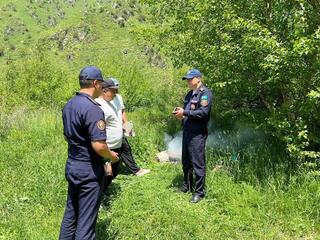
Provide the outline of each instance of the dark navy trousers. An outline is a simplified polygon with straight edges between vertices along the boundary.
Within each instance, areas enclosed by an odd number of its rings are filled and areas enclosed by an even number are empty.
[[[195,132],[190,132],[186,130],[183,131],[182,154],[182,160],[184,176],[184,182],[183,184],[185,188],[191,191],[193,187],[193,172],[195,176],[195,193],[200,196],[204,197],[205,193],[204,189],[205,185],[206,167],[205,151],[205,147],[207,136],[207,129]]]
[[[101,195],[103,184],[103,177],[100,175],[103,174],[103,164],[96,169],[94,170],[87,167],[86,168],[79,166],[77,167],[67,166],[66,177],[68,184],[68,190],[66,207],[61,227],[59,239],[62,240],[96,240],[95,229],[96,222],[101,201]]]

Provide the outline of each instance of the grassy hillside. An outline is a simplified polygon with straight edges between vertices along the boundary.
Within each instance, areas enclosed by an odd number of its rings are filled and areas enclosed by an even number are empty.
[[[78,87],[77,78],[79,70],[86,65],[98,65],[103,71],[105,76],[113,76],[120,79],[123,86],[121,90],[123,94],[129,110],[141,107],[151,107],[152,103],[159,105],[161,99],[157,98],[155,93],[164,94],[164,98],[173,99],[174,94],[169,91],[178,92],[177,88],[173,86],[172,77],[176,72],[151,48],[134,40],[129,32],[131,19],[136,22],[142,17],[138,6],[132,1],[111,2],[87,1],[39,1],[29,2],[7,1],[2,3],[1,11],[7,16],[0,19],[0,27],[5,34],[7,27],[15,29],[7,39],[3,33],[3,53],[0,57],[0,79],[2,83],[0,88],[1,96],[0,104],[9,108],[22,105],[35,106],[46,104],[57,106],[62,106]],[[65,13],[53,26],[43,23],[48,16],[56,16],[60,10]],[[17,18],[29,30],[25,33],[19,32],[12,18]],[[28,11],[31,7],[35,11],[41,20],[37,21],[30,18]],[[23,95],[19,94],[22,88],[25,91]],[[163,90],[168,87],[171,91]],[[28,34],[33,37],[28,39]],[[146,92],[151,93],[146,96]]]
[[[206,200],[196,205],[189,203],[191,195],[179,193],[176,189],[182,180],[181,165],[156,164],[153,161],[157,146],[154,140],[158,129],[151,123],[146,122],[141,114],[129,114],[135,122],[138,138],[130,140],[139,165],[153,169],[151,174],[140,178],[129,175],[124,170],[112,186],[109,196],[103,200],[98,222],[98,239],[238,239],[319,239],[319,208],[320,191],[318,182],[310,178],[295,178],[287,188],[277,187],[276,183],[270,181],[268,186],[253,186],[244,182],[236,182],[226,169],[217,171],[210,167],[208,171]],[[63,214],[66,195],[66,182],[64,178],[64,169],[67,147],[61,134],[62,128],[59,114],[45,110],[25,116],[27,120],[15,120],[15,124],[5,139],[0,140],[1,147],[0,178],[1,187],[0,204],[0,239],[57,239]],[[147,147],[140,146],[142,141]]]
[[[97,1],[93,0],[85,1],[70,0],[60,1],[55,0],[51,1],[42,0],[18,1],[10,1],[6,0],[0,2],[0,11],[1,15],[0,22],[1,35],[0,44],[2,52],[1,56],[5,59],[9,59],[16,56],[17,52],[25,46],[30,47],[29,43],[33,43],[44,37],[50,36],[50,33],[57,33],[71,26],[74,26],[81,22],[87,22],[86,19],[90,16],[99,16],[100,25],[111,21],[117,23],[124,28],[131,17],[137,18],[141,18],[139,9],[133,0],[123,1]]]
[[[174,133],[180,129],[179,123],[172,119],[171,112],[174,106],[179,105],[187,89],[182,81],[178,80],[186,69],[173,69],[169,59],[159,55],[157,51],[136,38],[131,32],[132,23],[145,24],[144,9],[135,0],[102,1],[58,0],[42,0],[14,1],[4,0],[0,5],[0,109],[0,239],[57,239],[64,208],[67,186],[64,176],[64,169],[67,153],[67,146],[62,136],[61,108],[78,88],[78,75],[80,68],[86,65],[98,65],[103,71],[105,76],[114,76],[120,80],[122,94],[130,117],[134,122],[137,136],[130,140],[138,165],[152,169],[152,174],[141,178],[133,177],[123,170],[112,186],[109,196],[104,199],[97,226],[98,239],[319,239],[320,212],[318,207],[320,203],[320,186],[317,178],[306,175],[290,176],[284,184],[271,176],[268,168],[268,159],[273,158],[273,153],[268,151],[270,146],[263,142],[263,149],[254,155],[249,151],[241,151],[241,161],[251,167],[239,169],[238,161],[230,163],[231,149],[208,149],[207,199],[196,206],[189,203],[190,195],[176,192],[182,178],[181,165],[161,165],[154,161],[156,152],[164,149],[164,133]],[[266,181],[262,184],[257,179],[256,174],[265,172]],[[214,167],[218,163],[224,165],[219,171]]]

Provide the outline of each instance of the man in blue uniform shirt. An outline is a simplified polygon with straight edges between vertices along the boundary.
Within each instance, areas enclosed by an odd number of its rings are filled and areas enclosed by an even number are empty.
[[[202,75],[200,71],[196,69],[192,69],[181,79],[187,80],[189,88],[191,89],[185,97],[183,108],[177,107],[174,112],[176,118],[182,120],[183,126],[182,160],[184,177],[184,181],[181,190],[183,192],[193,191],[193,171],[195,175],[195,191],[190,202],[197,203],[205,196],[205,190],[204,192],[206,169],[205,156],[205,145],[208,133],[207,127],[210,116],[212,101],[212,93],[202,82]]]
[[[106,136],[104,115],[98,103],[93,100],[101,94],[103,78],[101,71],[97,67],[89,66],[82,69],[79,76],[80,90],[74,97],[67,102],[63,109],[62,118],[63,118],[64,136],[68,144],[68,156],[65,175],[68,182],[68,193],[66,206],[64,216],[62,222],[59,239],[64,240],[91,240],[96,239],[95,232],[95,228],[100,202],[100,198],[103,186],[104,172],[104,168],[103,157],[115,162],[119,159],[117,153],[110,151],[106,143]]]

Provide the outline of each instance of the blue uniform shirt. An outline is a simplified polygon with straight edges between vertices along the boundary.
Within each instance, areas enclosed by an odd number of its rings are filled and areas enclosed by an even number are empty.
[[[194,95],[192,90],[188,92],[189,93],[185,96],[184,103],[184,114],[185,118],[183,120],[183,129],[186,131],[194,132],[208,129],[207,126],[210,116],[211,108],[213,97],[212,92],[206,87],[202,84],[196,91]]]
[[[90,96],[84,93],[78,93],[71,99],[70,99],[64,107],[62,113],[64,129],[64,134],[68,142],[68,161],[77,161],[94,164],[102,164],[102,157],[97,154],[92,148],[91,141],[106,141],[105,121],[104,114],[100,108],[98,103],[93,100]]]

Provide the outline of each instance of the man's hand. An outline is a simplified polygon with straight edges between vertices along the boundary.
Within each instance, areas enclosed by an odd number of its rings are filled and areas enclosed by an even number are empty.
[[[118,153],[115,152],[110,150],[105,141],[92,141],[91,143],[93,148],[97,154],[98,154],[103,157],[107,159],[109,159],[113,162],[117,162],[119,160]]]
[[[119,157],[117,152],[111,151],[110,152],[110,157],[109,158],[112,162],[113,163],[117,162],[118,160],[119,162]]]
[[[177,107],[174,113],[175,118],[179,120],[182,120],[184,118],[183,111],[184,113],[184,109],[180,107]]]
[[[104,171],[106,176],[113,176],[112,167],[111,163],[106,163],[104,166]]]

